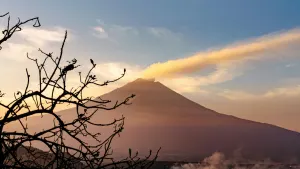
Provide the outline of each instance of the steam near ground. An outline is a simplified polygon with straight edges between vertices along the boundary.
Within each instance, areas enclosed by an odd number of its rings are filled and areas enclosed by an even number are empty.
[[[217,152],[206,158],[200,163],[189,163],[185,164],[177,165],[172,166],[171,169],[271,169],[269,168],[276,169],[281,169],[286,167],[278,164],[279,165],[277,165],[269,160],[266,160],[259,162],[252,163],[252,165],[247,166],[239,164],[234,160],[228,160],[223,153]]]

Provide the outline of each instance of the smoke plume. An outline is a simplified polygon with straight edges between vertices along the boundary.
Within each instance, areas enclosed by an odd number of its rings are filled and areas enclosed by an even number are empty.
[[[192,56],[184,58],[174,60],[170,60],[166,62],[162,63],[156,63],[149,66],[143,73],[143,78],[163,78],[172,77],[176,75],[182,74],[191,73],[198,71],[209,65],[222,63],[228,61],[239,60],[249,58],[255,58],[260,57],[264,54],[271,51],[284,48],[292,44],[300,43],[300,29],[293,29],[285,32],[269,34],[258,38],[246,41],[242,43],[235,44],[218,50],[214,50],[206,52],[201,52]]]
[[[169,169],[281,169],[290,168],[290,166],[273,162],[267,159],[262,161],[249,161],[243,164],[238,163],[235,159],[226,159],[224,154],[219,152],[216,152],[209,157],[205,158],[202,162],[198,163],[189,163],[178,165],[174,165]],[[296,168],[300,166],[294,166]]]

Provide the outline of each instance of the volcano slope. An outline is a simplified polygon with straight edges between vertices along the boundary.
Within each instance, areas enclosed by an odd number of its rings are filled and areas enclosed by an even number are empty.
[[[115,154],[122,156],[128,153],[128,148],[147,154],[149,149],[156,150],[160,147],[162,147],[158,160],[171,161],[198,161],[208,156],[217,151],[222,152],[228,157],[240,158],[256,160],[270,159],[274,161],[283,162],[288,162],[300,158],[300,134],[296,132],[284,129],[273,125],[255,122],[219,113],[209,109],[194,102],[173,91],[159,82],[152,80],[138,79],[101,96],[102,99],[108,99],[114,101],[124,98],[132,94],[136,95],[130,106],[123,106],[115,110],[107,111],[99,111],[94,117],[95,121],[99,121],[107,123],[123,115],[125,118],[125,128],[120,137],[117,137],[112,144]],[[32,131],[36,130],[40,130],[46,125],[51,125],[52,121],[45,116],[43,118],[37,117],[32,118],[33,122],[28,126]],[[57,112],[67,121],[72,121],[75,117],[74,108],[72,108]],[[90,132],[99,132],[98,129],[90,128]]]

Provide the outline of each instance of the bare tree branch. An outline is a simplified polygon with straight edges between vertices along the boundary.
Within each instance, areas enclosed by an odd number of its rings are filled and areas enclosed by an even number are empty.
[[[136,96],[133,94],[125,98],[121,101],[112,102],[111,100],[95,99],[83,96],[87,88],[91,86],[101,87],[117,81],[125,76],[126,70],[117,78],[100,83],[93,71],[97,66],[92,59],[90,68],[85,75],[79,71],[78,82],[79,86],[73,86],[70,90],[67,84],[67,77],[80,66],[75,58],[63,66],[62,59],[67,36],[67,30],[61,46],[60,52],[56,58],[53,53],[48,53],[39,48],[39,52],[45,57],[42,59],[31,58],[27,53],[27,58],[33,62],[37,68],[38,82],[39,84],[37,89],[31,89],[30,85],[31,81],[30,74],[26,68],[26,74],[27,82],[24,90],[15,92],[15,99],[8,104],[0,103],[0,106],[5,109],[5,114],[0,120],[0,167],[25,168],[131,168],[150,168],[157,157],[159,150],[155,153],[153,159],[151,150],[148,156],[141,158],[137,151],[134,156],[129,148],[129,157],[119,160],[114,160],[111,144],[113,139],[123,131],[125,117],[118,118],[111,122],[101,123],[92,120],[95,114],[99,113],[99,110],[112,110],[124,105],[129,105],[131,99]],[[8,17],[7,27],[3,32],[4,36],[0,41],[0,45],[12,37],[15,32],[22,30],[21,26],[30,22],[34,22],[33,27],[40,27],[39,17],[37,17],[21,22],[20,18],[15,25],[11,26],[10,21],[9,13],[0,16],[1,17]],[[54,123],[44,130],[33,133],[28,132],[28,126],[23,121],[38,115],[42,118],[52,118]],[[62,104],[70,105],[76,108],[73,113],[75,118],[69,122],[65,122],[60,115],[55,112],[57,106]],[[88,129],[88,126],[97,127],[99,132],[104,127],[111,127],[115,130],[105,139],[100,139],[101,132],[93,133]],[[13,123],[19,123],[22,127],[20,131],[11,132],[4,130],[4,127]],[[49,151],[44,151],[34,148],[35,143],[43,144]],[[82,140],[85,137],[91,138],[93,143],[88,143]],[[65,140],[68,138],[74,140],[77,144],[71,144]],[[4,97],[4,93],[0,90],[0,98]],[[55,65],[50,68],[45,65]]]
[[[2,31],[3,36],[4,35],[0,40],[0,50],[2,49],[1,44],[6,41],[12,37],[14,33],[22,30],[21,26],[22,26],[28,23],[33,22],[34,22],[33,27],[40,27],[41,25],[38,17],[36,17],[23,21],[19,20],[21,19],[19,17],[17,23],[15,23],[12,27],[10,22],[11,22],[10,18],[9,13],[5,13],[7,14],[0,15],[0,19],[1,18],[8,16],[7,21],[7,25],[6,29]]]

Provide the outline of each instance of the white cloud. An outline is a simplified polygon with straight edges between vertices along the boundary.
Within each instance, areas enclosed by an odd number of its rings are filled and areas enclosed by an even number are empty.
[[[271,90],[267,92],[263,95],[264,97],[271,98],[280,96],[289,97],[299,96],[300,94],[300,85],[296,86],[294,86],[286,87],[276,88]]]
[[[231,100],[245,100],[258,98],[260,96],[252,94],[247,92],[241,91],[225,90],[219,93],[218,94],[218,95]]]
[[[124,77],[117,81],[106,86],[101,87],[93,85],[89,86],[89,88],[86,88],[85,91],[86,96],[99,96],[106,93],[111,91],[121,86],[138,78],[141,71],[141,68],[138,66],[132,65],[125,63],[111,62],[107,62],[109,63],[103,63],[97,64],[96,68],[93,70],[92,74],[95,74],[99,83],[102,83],[107,81],[108,80],[113,80],[119,78],[124,71],[124,68],[126,68],[126,73]],[[68,82],[70,86],[76,86],[81,85],[79,82],[79,77],[77,73],[73,72],[74,73],[69,75]],[[86,66],[82,65],[84,66],[78,67],[76,72],[82,72],[82,76],[85,76],[90,67]]]
[[[123,36],[135,36],[139,34],[139,30],[135,28],[127,26],[118,25],[114,24],[107,24],[100,20],[97,20],[98,24],[98,26],[92,28],[93,30],[92,35],[100,39],[104,39],[109,40],[114,42],[118,40],[115,39],[122,37]]]
[[[94,30],[101,33],[104,33],[105,31],[102,27],[98,26],[99,27],[95,27]]]
[[[158,38],[171,40],[176,41],[180,41],[182,37],[182,34],[174,32],[166,28],[158,27],[150,27],[146,29],[148,30],[147,31],[154,36]]]
[[[117,41],[121,38],[127,37],[130,38],[138,36],[138,35],[147,36],[150,38],[153,38],[161,40],[167,40],[171,42],[177,42],[181,41],[182,35],[181,33],[173,32],[172,30],[162,27],[134,27],[121,25],[113,24],[108,24],[104,22],[101,20],[97,20],[98,24],[97,26],[92,28],[93,30],[92,36],[93,35],[98,38],[103,39]]]
[[[0,58],[3,57],[17,61],[22,61],[27,60],[26,55],[27,52],[30,56],[31,54],[35,54],[38,52],[38,48],[46,48],[51,47],[53,43],[56,44],[60,44],[63,40],[65,32],[66,29],[61,27],[48,28],[48,29],[41,28],[37,28],[26,26],[27,27],[23,27],[22,31],[18,32],[15,33],[10,41],[7,42],[2,44],[2,49],[0,52]],[[68,31],[68,36],[67,40],[68,40],[72,39],[73,35],[70,33],[73,31]]]
[[[126,63],[110,62],[111,63],[107,63],[97,64],[97,66],[94,72],[98,75],[99,75],[101,79],[106,80],[111,79],[109,80],[120,77],[124,70],[125,67],[126,69],[126,73],[124,77],[121,81],[123,82],[127,82],[137,79],[135,78],[139,78],[140,73],[142,70],[142,68],[140,66],[136,65],[131,65]]]
[[[17,61],[23,61],[27,59],[26,54],[28,53],[30,54],[36,50],[37,52],[37,49],[30,45],[15,43],[7,43],[2,46],[3,47],[1,51],[0,52],[0,58],[3,57]]]
[[[300,96],[300,85],[296,85],[298,86],[292,86],[277,88],[271,89],[263,93],[259,94],[255,94],[244,91],[225,90],[221,92],[218,93],[218,95],[226,98],[232,100],[251,100],[256,99],[254,100],[265,99],[271,99],[279,97],[281,98],[288,97],[295,97]]]
[[[103,27],[99,26],[93,28],[95,32],[94,31],[93,35],[101,39],[105,39],[108,38],[108,34],[107,33],[104,29]]]
[[[284,66],[288,68],[296,66],[296,64],[292,63],[288,64]]]
[[[139,35],[139,30],[135,28],[127,26],[115,25],[111,25],[110,27],[110,31],[112,32],[124,34]]]
[[[47,43],[54,42],[62,42],[63,40],[66,28],[59,27],[55,27],[50,29],[37,28],[31,27],[25,27],[21,30],[23,31],[18,32],[17,36],[21,36],[19,37],[22,38],[26,40],[32,44],[36,46],[41,47],[45,46]],[[70,35],[68,35],[68,39],[66,40],[70,40]]]

